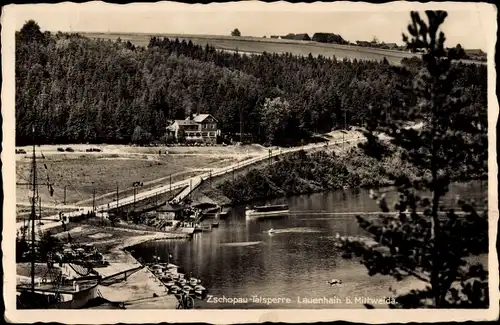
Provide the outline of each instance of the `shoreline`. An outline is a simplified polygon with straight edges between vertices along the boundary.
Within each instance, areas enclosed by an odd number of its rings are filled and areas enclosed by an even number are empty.
[[[125,309],[151,308],[152,309],[176,309],[177,299],[173,296],[166,293],[167,289],[161,281],[143,264],[136,259],[136,258],[126,249],[145,242],[169,239],[189,239],[187,235],[171,233],[151,233],[153,234],[137,235],[126,238],[123,242],[113,246],[107,252],[103,252],[103,256],[108,260],[115,260],[116,262],[110,262],[110,268],[116,267],[114,274],[119,273],[123,268],[130,269],[141,267],[137,272],[133,273],[122,282],[105,286],[100,285],[100,289],[104,297],[109,301],[118,300],[124,303]],[[102,274],[102,270],[97,269],[96,271]]]
[[[373,189],[379,191],[383,193],[388,190],[396,190],[397,186],[392,183],[391,184],[380,184],[376,186],[365,185],[355,186],[348,186],[344,188],[340,187],[336,188],[321,189],[316,191],[302,192],[295,193],[278,196],[274,196],[260,197],[249,200],[238,202],[233,202],[221,204],[217,200],[213,198],[208,195],[211,199],[215,201],[222,206],[227,206],[232,208],[239,206],[247,205],[254,202],[269,201],[280,199],[288,199],[299,196],[312,195],[327,193],[344,190],[348,190],[352,191],[359,190],[366,190]],[[484,183],[488,184],[488,178],[475,178],[470,180],[453,182],[450,184],[466,184],[472,182],[477,182]],[[231,199],[226,196],[227,200],[232,200]]]

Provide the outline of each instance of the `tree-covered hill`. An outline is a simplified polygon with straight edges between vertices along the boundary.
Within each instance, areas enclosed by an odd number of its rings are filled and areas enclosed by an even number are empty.
[[[370,111],[382,109],[390,115],[391,106],[412,106],[416,99],[406,90],[417,73],[414,61],[403,67],[390,66],[387,62],[354,61],[272,54],[253,56],[225,53],[208,46],[202,47],[183,41],[153,38],[147,48],[137,47],[128,42],[87,39],[79,35],[41,33],[38,25],[31,20],[16,34],[16,144],[21,145],[31,142],[31,124],[36,113],[38,141],[44,143],[129,143],[137,125],[157,139],[164,135],[167,120],[183,118],[192,112],[209,112],[218,119],[223,132],[239,132],[241,120],[244,133],[251,133],[258,142],[280,144],[299,141],[316,133],[351,125],[361,125]],[[471,112],[486,114],[486,66],[457,64],[456,69],[456,92],[462,93],[471,101]]]

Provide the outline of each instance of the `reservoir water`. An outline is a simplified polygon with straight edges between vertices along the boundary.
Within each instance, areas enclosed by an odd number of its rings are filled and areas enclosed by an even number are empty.
[[[139,256],[146,261],[152,261],[154,254],[166,260],[171,253],[170,262],[179,265],[185,274],[200,278],[213,297],[204,301],[196,301],[195,308],[216,309],[227,308],[250,309],[275,308],[363,308],[363,303],[370,302],[365,298],[380,299],[376,308],[387,308],[386,304],[394,294],[391,290],[407,290],[423,284],[414,278],[396,282],[392,277],[378,275],[370,277],[365,267],[355,260],[342,259],[340,252],[335,248],[333,239],[337,233],[341,235],[362,234],[354,215],[344,216],[327,214],[333,212],[359,211],[378,212],[377,202],[370,199],[366,190],[342,190],[331,192],[300,196],[257,203],[287,203],[292,213],[285,218],[246,221],[243,207],[234,207],[225,220],[221,221],[219,228],[214,228],[211,232],[197,233],[192,240],[178,240],[149,242],[134,247],[134,256]],[[479,204],[487,198],[487,182],[473,182],[464,184],[453,184],[443,202],[450,205],[458,194],[465,199],[474,199]],[[392,206],[397,196],[396,192],[390,189],[386,191],[387,202]],[[341,280],[343,284],[332,286],[326,282],[332,279]],[[261,298],[276,298],[270,305]],[[267,233],[270,228],[275,230],[274,234]]]

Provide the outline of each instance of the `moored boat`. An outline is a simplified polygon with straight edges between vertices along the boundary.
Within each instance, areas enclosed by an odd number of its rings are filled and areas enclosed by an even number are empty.
[[[73,281],[78,285],[63,285],[59,283],[43,283],[37,284],[34,291],[32,290],[31,286],[23,284],[17,285],[17,290],[18,294],[17,299],[18,308],[23,309],[43,308],[52,309],[76,309],[81,308],[86,305],[89,301],[98,297],[98,281]]]
[[[182,291],[186,293],[186,294],[190,294],[192,293],[194,289],[190,286],[188,285],[186,285],[182,287]]]
[[[206,288],[201,285],[196,285],[194,288],[195,293],[199,295],[203,295],[205,293],[206,289]]]
[[[229,208],[227,207],[226,207],[222,209],[219,213],[220,218],[223,219],[227,216],[229,212]]]
[[[172,280],[165,280],[167,281],[163,281],[163,284],[168,288],[173,287],[175,284],[176,283]]]
[[[176,294],[182,289],[179,286],[175,285],[171,286],[169,289],[169,293]]]
[[[247,208],[245,212],[246,218],[255,218],[266,217],[281,216],[289,213],[289,209],[288,205],[267,205],[263,206],[256,206],[252,208]]]

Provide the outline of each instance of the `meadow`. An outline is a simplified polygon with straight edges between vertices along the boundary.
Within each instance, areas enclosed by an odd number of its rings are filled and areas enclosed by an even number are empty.
[[[119,38],[124,42],[128,41],[137,46],[148,46],[150,38],[154,36],[190,41],[197,45],[204,46],[208,44],[220,50],[250,55],[253,54],[257,55],[264,52],[281,54],[288,53],[300,56],[307,56],[310,54],[314,57],[322,56],[330,58],[335,57],[340,60],[344,59],[355,60],[369,60],[382,61],[385,57],[389,63],[396,65],[400,65],[402,58],[410,58],[420,55],[401,51],[362,47],[354,45],[327,44],[311,41],[303,41],[280,39],[249,37],[239,37],[212,35],[190,35],[168,34],[145,34],[139,33],[135,34],[131,33],[126,34],[118,33],[80,33],[84,36],[95,39],[103,39],[116,40]],[[472,62],[482,64],[487,63],[478,61],[462,60],[465,62]]]
[[[48,185],[39,185],[39,195],[42,200],[42,205],[59,205],[64,203],[64,191],[66,187],[66,204],[75,204],[83,206],[91,206],[94,190],[97,204],[113,201],[116,197],[117,186],[119,191],[119,197],[125,197],[133,194],[133,182],[142,182],[143,186],[139,187],[138,192],[169,184],[171,179],[172,183],[203,173],[210,169],[218,168],[233,163],[238,159],[242,159],[246,156],[225,155],[221,153],[212,154],[208,153],[199,155],[194,154],[168,155],[128,153],[86,153],[79,152],[56,154],[51,154],[44,150],[45,154],[38,159],[37,178],[39,183],[52,182],[54,191],[51,197]],[[16,175],[18,183],[27,183],[30,178],[31,165],[29,153],[16,159]],[[30,187],[25,185],[18,185],[16,189],[17,202],[29,203]]]
[[[350,45],[326,44],[310,41],[300,41],[276,39],[249,37],[211,36],[196,35],[150,34],[131,34],[83,33],[81,34],[90,38],[115,40],[119,37],[124,42],[128,41],[137,46],[147,46],[152,36],[159,36],[188,41],[191,40],[194,44],[203,46],[209,44],[220,50],[250,54],[259,54],[264,52],[281,54],[290,53],[300,56],[307,56],[310,54],[315,57],[321,55],[325,57],[335,57],[341,60],[345,58],[351,60],[355,59],[362,60],[382,60],[385,56],[389,62],[393,64],[399,64],[402,58],[409,58],[414,56],[414,54],[400,51],[395,51],[361,47]]]

